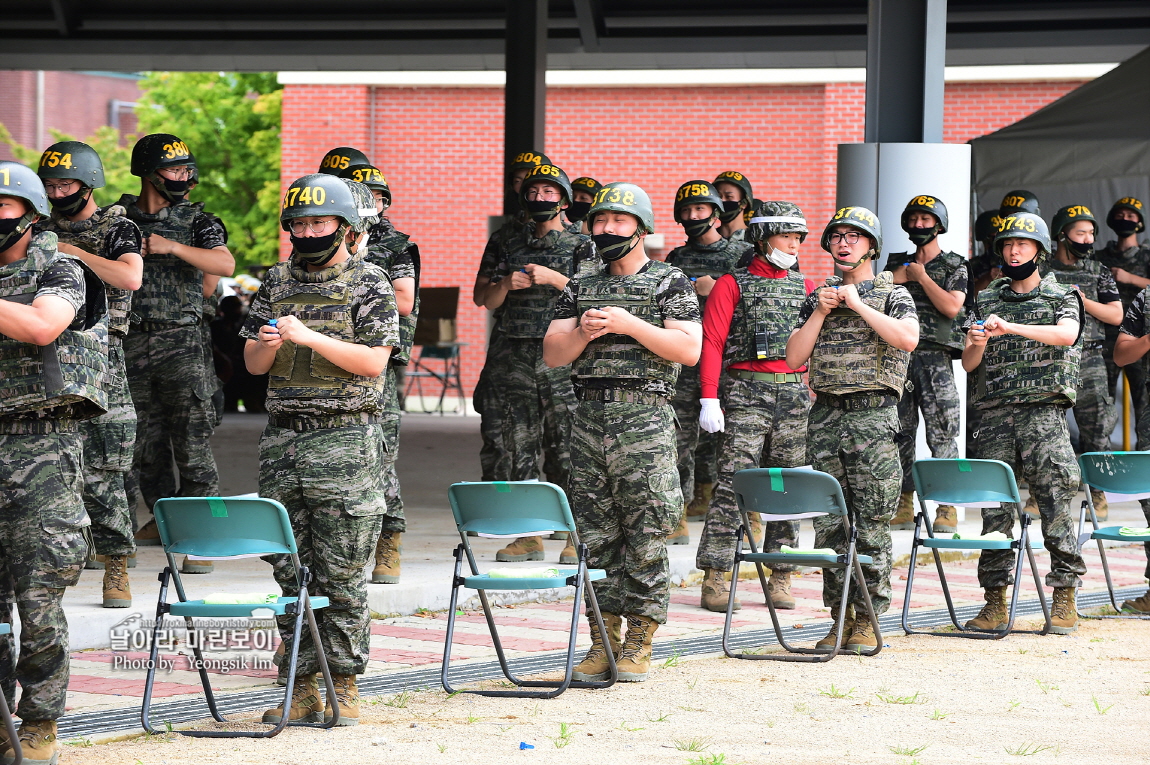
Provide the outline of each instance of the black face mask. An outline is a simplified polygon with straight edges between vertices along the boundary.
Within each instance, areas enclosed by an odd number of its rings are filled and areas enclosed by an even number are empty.
[[[525,200],[524,205],[532,220],[538,222],[542,222],[553,219],[559,214],[562,202],[555,202],[543,200]]]
[[[566,215],[569,220],[575,222],[581,222],[586,216],[589,211],[591,206],[591,202],[572,202],[568,207],[566,211]]]
[[[150,179],[153,185],[161,195],[165,199],[170,203],[175,204],[183,200],[188,193],[190,184],[188,180],[172,180],[165,178],[154,172]]]
[[[314,266],[324,266],[334,257],[346,234],[347,226],[342,224],[336,231],[328,235],[316,237],[303,237],[289,236],[296,255],[306,264]]]
[[[695,239],[704,235],[711,228],[716,216],[714,213],[706,219],[700,220],[679,220],[689,238]]]
[[[933,226],[929,228],[913,228],[907,229],[907,233],[910,240],[916,247],[920,247],[924,246],[936,238],[938,234],[938,226]]]
[[[1015,266],[1004,262],[1001,268],[1003,275],[1009,278],[1013,281],[1020,281],[1029,278],[1036,270],[1038,266],[1038,259],[1036,258],[1028,262]]]
[[[1064,241],[1067,248],[1074,256],[1081,258],[1088,258],[1092,256],[1094,252],[1094,247],[1093,243],[1079,243],[1066,239]]]
[[[25,215],[20,218],[0,219],[0,253],[5,252],[17,243],[23,236],[31,222],[31,216]]]
[[[723,201],[723,210],[718,213],[720,220],[724,223],[728,223],[732,221],[737,217],[742,214],[742,203],[734,201]]]
[[[63,197],[55,198],[49,197],[48,200],[53,209],[65,217],[73,215],[77,213],[87,204],[88,198],[86,194],[91,190],[81,184],[80,189],[74,193]]]
[[[1109,226],[1119,237],[1125,237],[1135,233],[1140,225],[1138,221],[1133,221],[1124,219],[1113,218],[1107,222]]]
[[[604,233],[591,236],[600,257],[606,262],[612,262],[620,259],[627,255],[638,243],[640,235],[638,231],[634,235],[627,237]]]

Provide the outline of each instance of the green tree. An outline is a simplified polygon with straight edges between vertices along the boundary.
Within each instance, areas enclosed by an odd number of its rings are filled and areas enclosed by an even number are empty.
[[[84,139],[79,139],[57,130],[51,130],[53,143],[68,140],[83,140],[97,151],[104,167],[106,186],[95,191],[96,203],[103,206],[116,202],[123,193],[138,193],[139,181],[129,173],[130,161],[130,148],[123,147],[119,131],[109,126],[99,127],[94,135]],[[16,160],[33,168],[37,168],[42,151],[24,146],[16,142],[7,128],[0,122],[0,144],[8,145]]]

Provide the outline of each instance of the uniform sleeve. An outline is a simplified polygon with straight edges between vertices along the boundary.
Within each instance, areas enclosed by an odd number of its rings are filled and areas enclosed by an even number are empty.
[[[553,315],[553,320],[569,319],[578,317],[576,298],[578,293],[578,279],[573,277],[568,283],[557,299]]]
[[[1055,325],[1063,319],[1072,319],[1077,322],[1081,322],[1083,318],[1081,311],[1081,304],[1076,292],[1067,289],[1067,293],[1057,307],[1055,314]]]
[[[896,285],[887,301],[886,308],[886,314],[891,317],[897,319],[913,318],[917,320],[918,316],[916,308],[912,298],[908,290],[900,285]]]
[[[356,285],[353,291],[352,300],[354,307],[353,326],[356,343],[370,347],[396,346],[400,344],[399,331],[399,317],[393,289],[384,274],[373,270],[367,273]]]
[[[681,272],[676,270],[661,284],[656,296],[664,320],[688,321],[701,323],[702,319],[698,299],[693,286],[689,279]]]
[[[111,226],[105,239],[102,256],[110,260],[118,260],[122,255],[130,253],[140,254],[142,249],[142,233],[138,226],[125,216],[116,219],[115,225]]]
[[[961,292],[965,294],[968,290],[969,282],[968,269],[964,262],[952,273],[943,286],[944,289],[949,292]]]
[[[1103,303],[1109,303],[1121,301],[1120,294],[1118,290],[1117,285],[1112,273],[1107,269],[1103,269],[1099,274],[1097,290],[1097,301]]]
[[[36,299],[49,295],[61,298],[68,302],[78,314],[85,303],[85,283],[83,268],[79,262],[67,257],[61,257],[44,271],[37,288]]]
[[[226,228],[220,219],[211,213],[200,213],[194,219],[192,225],[192,242],[191,246],[203,249],[211,249],[227,245],[228,239]]]
[[[392,259],[391,268],[388,273],[393,282],[397,279],[404,278],[416,279],[416,271],[414,259],[412,255],[412,249],[410,246],[404,248],[402,252],[396,253]]]
[[[267,323],[272,317],[272,307],[269,300],[266,288],[261,285],[252,301],[246,318],[240,332],[240,337],[247,339],[258,339],[259,328]]]
[[[477,274],[478,277],[483,277],[490,280],[495,276],[496,268],[500,259],[499,254],[501,249],[502,239],[498,231],[491,235],[485,247]]]
[[[703,319],[703,344],[699,366],[702,398],[717,398],[723,358],[735,306],[740,296],[740,289],[734,277],[728,274],[720,277],[708,297]]]
[[[1135,297],[1127,311],[1119,328],[1119,332],[1138,338],[1145,336],[1150,331],[1146,324],[1146,309],[1150,288],[1146,288]]]

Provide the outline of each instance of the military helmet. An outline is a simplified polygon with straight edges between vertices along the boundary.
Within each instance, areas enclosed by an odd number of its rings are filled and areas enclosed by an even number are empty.
[[[1034,193],[1023,189],[1009,191],[1004,197],[1000,206],[1000,212],[1003,216],[1013,212],[1024,211],[1036,215],[1040,215],[1039,202]]]
[[[337,175],[343,170],[355,165],[370,165],[370,161],[364,153],[357,149],[350,147],[338,147],[329,151],[323,158],[317,172],[325,174]]]
[[[714,179],[713,184],[717,186],[720,182],[733,184],[739,187],[743,193],[744,200],[749,206],[753,197],[752,187],[750,181],[741,172],[735,171],[724,171]]]
[[[1049,230],[1046,223],[1039,215],[1024,211],[1018,211],[1009,213],[1004,213],[998,225],[993,244],[993,249],[996,254],[1001,255],[1002,241],[1008,238],[1021,238],[1033,240],[1037,243],[1040,257],[1048,256],[1051,251],[1051,246]]]
[[[371,190],[366,184],[345,178],[341,178],[351,191],[357,207],[359,223],[352,224],[352,230],[358,234],[366,231],[378,223],[380,219]]]
[[[1111,221],[1113,220],[1115,213],[1121,210],[1127,210],[1135,213],[1139,219],[1139,225],[1134,229],[1133,233],[1138,233],[1145,230],[1145,208],[1143,202],[1137,198],[1129,197],[1125,197],[1114,203],[1107,216],[1107,223],[1112,228]]]
[[[676,193],[673,210],[675,219],[679,221],[679,215],[682,208],[689,205],[706,203],[714,206],[717,211],[721,211],[723,207],[722,200],[718,191],[713,184],[703,180],[691,180],[681,185]]]
[[[137,141],[132,150],[130,169],[131,174],[143,178],[148,177],[158,169],[173,166],[194,165],[195,159],[187,145],[176,136],[171,134],[158,133],[145,136]]]
[[[581,177],[573,180],[571,184],[573,192],[582,192],[590,194],[593,198],[602,187],[601,183],[594,179],[589,177]]]
[[[327,174],[318,173],[304,176],[294,181],[285,192],[280,218],[282,227],[286,232],[290,220],[301,217],[318,216],[338,216],[354,229],[361,225],[360,205],[346,180]]]
[[[54,144],[44,151],[40,159],[37,174],[42,179],[72,179],[77,180],[88,188],[101,188],[105,186],[105,181],[102,163],[98,153],[90,146],[80,141],[63,141]]]
[[[756,216],[756,210],[763,204],[762,200],[752,198],[750,202],[743,211],[743,224],[749,226],[751,218]]]
[[[32,208],[30,215],[38,214],[44,216],[50,215],[50,209],[43,183],[39,176],[25,165],[11,161],[0,161],[0,195],[21,198],[30,203]]]
[[[786,233],[801,233],[800,241],[804,241],[809,232],[807,223],[800,208],[796,204],[785,201],[756,201],[753,215],[748,222],[747,239],[751,241],[764,241],[773,236]]]
[[[349,167],[339,172],[338,176],[342,178],[366,185],[370,190],[382,192],[387,205],[391,205],[392,197],[389,186],[382,172],[374,166],[369,164],[362,164]]]
[[[821,246],[825,251],[830,252],[829,236],[833,227],[845,224],[862,232],[872,239],[873,246],[870,252],[871,257],[877,257],[882,249],[882,241],[881,224],[877,215],[867,208],[856,206],[849,206],[838,209],[824,229],[820,242]]]
[[[946,233],[948,229],[948,214],[946,206],[939,198],[928,195],[917,195],[906,205],[901,217],[901,224],[904,231],[909,230],[908,223],[909,215],[913,212],[922,212],[931,214],[937,219],[939,226],[938,234]]]
[[[518,153],[508,164],[507,173],[508,177],[519,170],[529,170],[540,165],[551,165],[550,161],[542,152],[529,151]]]
[[[1073,205],[1064,207],[1058,210],[1053,217],[1050,232],[1057,242],[1062,236],[1064,230],[1069,224],[1084,220],[1093,222],[1095,235],[1097,235],[1098,226],[1097,221],[1090,210],[1084,205]]]
[[[587,215],[587,220],[592,220],[597,213],[609,211],[623,212],[635,216],[640,222],[639,232],[654,233],[654,217],[652,205],[648,194],[637,185],[626,182],[613,182],[605,185],[598,192]]]
[[[542,182],[546,182],[559,187],[564,201],[569,204],[573,198],[572,186],[565,172],[560,167],[547,163],[537,165],[531,168],[521,183],[519,193],[521,201],[526,201],[526,191],[532,185]]]
[[[985,211],[978,216],[974,224],[974,237],[976,241],[985,242],[993,239],[997,231],[997,225],[1000,214],[999,210],[995,209]]]

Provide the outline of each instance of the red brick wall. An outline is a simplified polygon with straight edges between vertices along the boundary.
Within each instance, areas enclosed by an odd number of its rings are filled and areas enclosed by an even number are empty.
[[[710,179],[725,169],[744,171],[760,199],[786,199],[799,203],[815,231],[833,214],[837,144],[863,140],[864,86],[853,82],[822,85],[654,88],[552,88],[548,93],[548,156],[571,175],[637,182],[651,194],[656,208],[656,226],[672,248],[683,241],[682,229],[672,220],[671,203],[676,187],[692,178]],[[424,286],[461,286],[459,328],[464,350],[464,382],[470,391],[482,365],[487,313],[470,303],[471,286],[486,239],[486,217],[501,213],[502,90],[497,88],[410,88],[288,85],[284,95],[283,183],[315,170],[327,149],[348,144],[364,150],[384,170],[396,198],[389,217],[421,246]],[[944,137],[947,142],[962,142],[1005,126],[1065,94],[1081,82],[1030,82],[1026,83],[953,83],[946,86]],[[831,270],[815,239],[807,241],[800,255],[806,273],[819,278]]]

